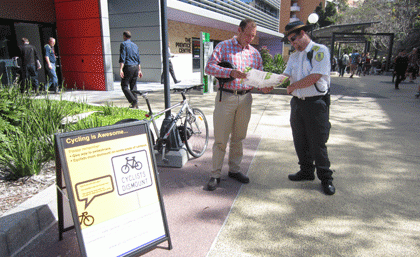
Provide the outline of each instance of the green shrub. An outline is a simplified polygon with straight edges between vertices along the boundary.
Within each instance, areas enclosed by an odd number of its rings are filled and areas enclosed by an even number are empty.
[[[45,160],[42,155],[42,148],[40,140],[34,140],[33,135],[39,135],[38,131],[32,129],[36,127],[31,126],[31,121],[24,118],[21,126],[17,130],[7,133],[8,140],[3,142],[2,147],[2,153],[0,156],[0,164],[7,168],[6,176],[10,179],[17,179],[21,177],[28,176],[39,173]]]
[[[278,74],[282,74],[286,68],[287,63],[283,58],[282,54],[277,54],[273,57],[269,52],[268,48],[264,46],[260,49],[260,53],[263,61],[263,70],[267,72],[270,72]],[[287,87],[290,83],[288,79],[287,82],[286,82],[279,86],[283,87]]]
[[[0,103],[0,166],[5,174],[10,179],[14,179],[35,174],[39,174],[45,162],[55,159],[55,149],[54,134],[59,133],[115,124],[119,120],[132,118],[139,119],[144,119],[146,112],[139,110],[133,110],[126,108],[113,107],[112,103],[108,103],[104,106],[92,106],[82,102],[60,101],[49,99],[48,95],[43,99],[32,99],[30,95],[26,94],[21,94],[18,89],[11,87],[4,87],[0,85],[0,96],[2,100]],[[70,124],[62,125],[61,123],[64,117],[91,111],[99,111],[74,124]]]

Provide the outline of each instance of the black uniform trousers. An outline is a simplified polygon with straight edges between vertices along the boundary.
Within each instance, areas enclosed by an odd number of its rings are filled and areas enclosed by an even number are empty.
[[[318,96],[314,97],[310,97],[302,100],[294,96],[291,101],[291,113],[290,120],[295,148],[299,161],[301,171],[308,174],[313,174],[316,168],[318,178],[322,181],[332,179],[332,171],[330,168],[330,162],[328,156],[326,144],[328,140],[331,126],[329,120],[329,106],[325,101],[323,96]]]
[[[131,104],[136,103],[137,103],[137,95],[132,93],[133,90],[137,90],[136,83],[139,72],[139,66],[137,65],[124,65],[123,70],[124,74],[124,78],[121,80],[121,84],[122,90],[124,94],[127,99]]]

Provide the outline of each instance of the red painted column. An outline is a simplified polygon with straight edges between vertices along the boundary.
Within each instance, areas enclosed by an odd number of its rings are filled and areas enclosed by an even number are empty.
[[[105,81],[104,62],[102,39],[101,18],[99,0],[55,0],[57,31],[57,40],[60,47],[60,51],[62,70],[64,81],[68,88],[73,88],[91,90],[97,90],[106,91]]]

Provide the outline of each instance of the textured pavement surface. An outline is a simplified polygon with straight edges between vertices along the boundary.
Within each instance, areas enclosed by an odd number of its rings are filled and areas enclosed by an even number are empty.
[[[420,100],[413,98],[419,84],[403,82],[399,90],[395,90],[390,76],[365,76],[352,79],[333,77],[331,86],[332,100],[330,121],[332,125],[328,147],[330,159],[334,170],[334,181],[337,191],[332,197],[324,195],[318,180],[307,182],[290,182],[286,176],[298,170],[297,159],[294,149],[289,121],[290,107],[290,95],[254,94],[253,110],[246,147],[243,169],[249,175],[251,182],[242,186],[228,178],[225,169],[221,187],[212,192],[203,191],[203,187],[208,179],[207,171],[211,155],[210,148],[203,157],[189,162],[183,169],[169,171],[162,167],[161,176],[162,191],[167,214],[169,227],[174,249],[170,251],[159,247],[144,256],[417,256],[420,251],[420,219],[418,212],[420,205],[419,181]],[[53,224],[14,256],[80,256],[74,231],[66,232],[63,241],[58,242],[57,225]],[[79,91],[66,93],[61,97],[80,96],[95,104],[111,101],[118,106],[128,106],[121,90],[108,92]],[[193,105],[203,109],[211,127],[215,93],[206,95],[193,94],[189,97]],[[163,94],[156,91],[153,102],[157,109],[163,108]],[[55,192],[54,187],[49,195],[54,203]],[[171,101],[176,101],[178,96],[173,96]],[[191,234],[200,236],[191,239]]]

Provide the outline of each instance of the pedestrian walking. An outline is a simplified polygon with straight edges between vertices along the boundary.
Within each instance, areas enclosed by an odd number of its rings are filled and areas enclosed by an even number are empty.
[[[138,104],[137,95],[132,92],[133,90],[137,90],[136,81],[137,83],[137,77],[141,78],[143,75],[141,70],[139,49],[137,45],[131,41],[131,31],[123,31],[123,40],[125,41],[120,44],[120,59],[119,57],[120,69],[121,85],[123,93],[131,105],[130,108],[138,108]]]
[[[413,48],[412,52],[409,55],[409,59],[408,70],[407,70],[410,76],[410,82],[413,83],[415,79],[416,81],[417,75],[419,72],[419,58],[417,50],[417,48]]]
[[[168,60],[169,68],[169,72],[171,75],[173,79],[175,84],[177,84],[181,82],[181,80],[177,80],[176,77],[171,59],[175,57],[176,56],[172,54],[170,50],[170,43],[169,41],[168,52],[168,56],[169,56]],[[164,75],[162,72],[161,78],[161,82],[163,85],[164,81]]]
[[[45,87],[45,91],[47,92],[49,90],[54,91],[52,92],[58,93],[59,89],[58,84],[58,80],[56,72],[56,63],[57,57],[56,57],[54,48],[56,41],[53,37],[50,37],[48,43],[44,47],[45,54],[45,58],[48,76],[49,80]]]
[[[395,84],[395,89],[399,90],[399,84],[406,78],[406,74],[409,60],[405,49],[401,49],[399,52],[399,53],[395,60],[395,77],[396,75]]]
[[[29,44],[29,40],[26,38],[22,38],[22,45],[19,46],[19,57],[21,61],[21,73],[22,77],[20,79],[20,87],[21,93],[31,90],[31,86],[37,94],[38,92],[39,83],[38,78],[38,74],[37,70],[41,69],[40,60],[37,51],[35,47]]]
[[[353,78],[353,76],[356,72],[358,67],[358,65],[360,58],[360,54],[359,54],[357,49],[355,49],[352,54],[351,57],[350,73],[351,72],[350,78]]]
[[[349,64],[350,63],[348,53],[347,55],[347,50],[344,50],[342,55],[339,60],[339,76],[343,77],[347,67]]]
[[[364,77],[365,75],[369,75],[370,74],[371,66],[371,59],[370,54],[368,51],[365,56],[365,58],[363,66],[363,73]]]

